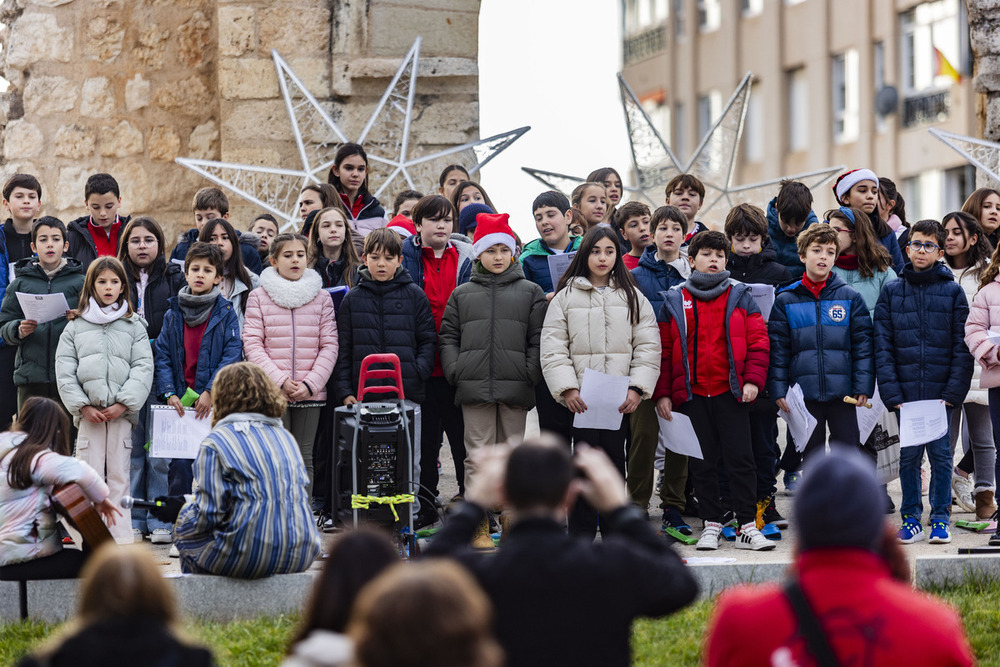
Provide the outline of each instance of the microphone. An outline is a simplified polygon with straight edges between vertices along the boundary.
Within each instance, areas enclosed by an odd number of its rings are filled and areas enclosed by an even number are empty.
[[[166,506],[166,503],[159,501],[149,501],[141,499],[137,499],[130,496],[123,496],[120,502],[121,508],[126,509],[138,508],[141,509],[152,509]]]

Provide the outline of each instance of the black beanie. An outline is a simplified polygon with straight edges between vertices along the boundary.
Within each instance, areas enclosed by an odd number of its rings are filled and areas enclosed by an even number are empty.
[[[465,206],[459,215],[458,228],[458,232],[462,234],[466,234],[477,227],[477,215],[480,213],[494,214],[496,212],[486,204],[478,203],[473,203]]]
[[[877,551],[884,533],[885,498],[876,480],[873,464],[862,457],[860,453],[837,446],[826,456],[816,455],[806,467],[795,497],[793,513],[798,536],[800,550],[830,547],[855,547]]]

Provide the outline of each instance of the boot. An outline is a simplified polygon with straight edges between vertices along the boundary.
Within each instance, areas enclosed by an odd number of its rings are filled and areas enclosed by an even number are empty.
[[[994,500],[994,488],[990,487],[985,487],[975,491],[973,495],[975,503],[975,508],[977,519],[982,520],[989,520],[993,514],[998,510]]]
[[[472,548],[484,550],[489,549],[494,549],[495,545],[490,535],[489,528],[489,522],[487,518],[484,518],[477,528],[472,538],[471,543]]]

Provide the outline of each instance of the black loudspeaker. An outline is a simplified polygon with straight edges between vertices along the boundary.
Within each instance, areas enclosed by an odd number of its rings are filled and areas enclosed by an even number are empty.
[[[413,406],[406,406],[405,413],[409,434],[407,438],[401,406],[396,402],[367,402],[357,406],[338,407],[335,411],[334,436],[332,457],[332,517],[342,526],[354,526],[353,495],[382,497],[416,493],[411,459],[412,443],[416,442]],[[396,522],[390,505],[371,503],[368,509],[358,509],[357,522],[393,527]],[[409,525],[412,503],[396,505],[400,525]],[[355,488],[353,470],[356,461],[357,483]]]

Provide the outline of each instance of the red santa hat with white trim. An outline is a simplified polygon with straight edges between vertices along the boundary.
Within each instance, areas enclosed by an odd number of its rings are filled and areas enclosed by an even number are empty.
[[[477,257],[490,247],[496,244],[503,244],[510,248],[512,254],[516,254],[516,238],[508,223],[509,219],[509,214],[501,214],[479,213],[476,218],[477,225],[475,230],[473,248],[474,255]]]
[[[415,234],[416,230],[415,225],[412,220],[401,214],[397,214],[387,225],[387,227],[398,233],[404,239]]]

